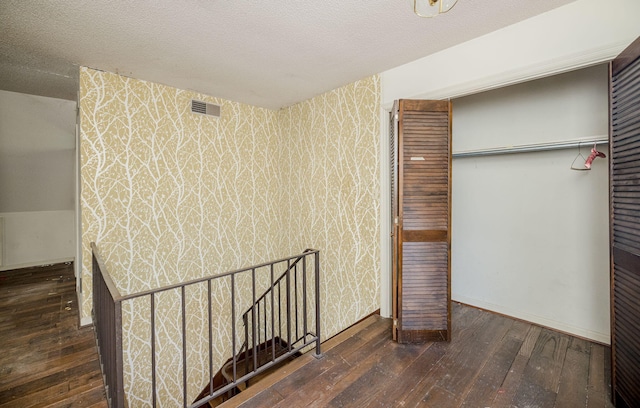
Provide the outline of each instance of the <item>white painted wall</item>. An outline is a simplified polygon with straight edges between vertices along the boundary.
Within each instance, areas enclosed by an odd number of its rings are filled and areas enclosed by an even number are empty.
[[[389,110],[394,100],[404,98],[431,99],[444,99],[467,95],[498,87],[564,72],[610,60],[640,35],[640,25],[637,20],[640,13],[640,0],[608,0],[605,7],[601,0],[579,0],[540,15],[382,73],[382,105]]]
[[[73,259],[75,252],[74,211],[74,198],[75,116],[76,102],[4,91],[0,91],[0,215],[4,220],[2,270]]]
[[[608,63],[595,66],[464,97],[453,99],[453,151],[457,152],[498,147],[608,137]],[[582,149],[585,155],[589,154],[590,146]]]
[[[612,59],[640,34],[637,18],[640,13],[640,3],[636,0],[610,0],[605,8],[598,0],[579,0],[565,6],[385,72],[381,74],[382,106],[389,111],[395,99],[405,98],[438,99],[459,97],[594,65]],[[574,218],[573,225],[581,225],[579,230],[565,230],[562,236],[586,239],[592,227],[588,227],[593,215],[600,217],[608,210],[599,203],[581,201],[578,212],[567,212],[566,203],[552,208],[546,205],[565,193],[562,185],[573,185],[581,198],[595,186],[601,185],[603,174],[596,172],[596,168],[587,175],[556,173],[567,167],[566,157],[557,152],[544,156],[518,155],[514,163],[509,162],[513,157],[502,156],[493,161],[479,164],[474,159],[466,163],[474,168],[478,165],[477,179],[494,178],[494,183],[523,197],[538,203],[537,208],[544,212],[523,212],[530,217],[537,216],[544,225],[557,224],[555,214],[561,213]],[[538,301],[526,296],[525,308],[518,313],[520,317],[605,342],[609,341],[608,332],[601,326],[609,312],[607,305],[603,307],[602,291],[590,293],[583,280],[575,280],[568,285],[575,289],[568,291],[565,279],[558,280],[573,259],[566,258],[563,262],[556,262],[552,276],[542,275],[539,268],[522,280],[523,287],[529,288],[531,283],[547,282],[549,287],[558,282],[558,289],[539,294]],[[388,237],[388,191],[383,190],[381,205],[382,216],[381,237],[382,244],[381,315],[388,316],[391,312],[391,300],[389,259],[390,243]],[[514,304],[508,303],[523,293],[495,295],[514,288],[503,286],[484,288],[483,295],[474,296],[477,305],[516,316]],[[465,190],[457,186],[456,175],[465,170],[456,159],[453,170],[454,207],[459,197],[480,193],[471,177]],[[503,178],[512,173],[522,180],[535,175],[539,180],[529,189],[520,191],[522,184],[512,184]],[[457,281],[457,269],[464,265],[453,259],[453,297],[465,297],[464,283]],[[480,234],[476,228],[459,230],[459,208],[453,214],[455,232],[453,236],[454,250],[459,234]],[[499,261],[504,269],[523,264],[516,254],[505,253]],[[559,311],[567,305],[558,298],[582,293],[566,311]],[[601,281],[600,275],[587,283],[591,289],[599,283],[606,289],[609,281]],[[386,131],[388,123],[382,123],[381,148],[387,147]],[[582,242],[585,254],[594,246],[600,248],[602,243]],[[388,184],[388,168],[383,168],[381,174],[383,185]],[[541,138],[529,141],[536,143],[548,137],[555,141],[557,136],[537,134]],[[494,196],[495,207],[504,210],[504,203]],[[479,277],[490,275],[492,266],[482,265],[486,271]],[[574,260],[579,266],[589,262],[579,258]],[[527,231],[514,225],[513,233]],[[454,104],[454,133],[456,128],[456,109]],[[564,248],[553,250],[559,257]],[[473,304],[470,298],[459,299]],[[601,168],[606,160],[595,164]],[[515,216],[507,212],[505,218]],[[551,186],[545,180],[554,182]]]
[[[577,148],[550,151],[494,156],[455,158],[453,162],[452,241],[452,297],[456,300],[604,342],[609,342],[609,312],[608,161],[601,159],[594,161],[591,171],[574,171],[569,168],[577,155]],[[608,132],[608,72],[606,64],[565,74],[499,89],[453,100],[453,129],[454,151],[480,149],[513,145],[604,137]],[[582,148],[583,156],[587,158],[591,145]],[[575,164],[582,166],[585,159],[579,159]],[[607,146],[598,149],[607,152]]]
[[[4,244],[5,248],[5,261],[0,270],[6,270],[69,261],[73,260],[75,255],[75,236],[74,211],[48,211],[26,212],[4,213],[0,214],[4,218],[5,236]]]

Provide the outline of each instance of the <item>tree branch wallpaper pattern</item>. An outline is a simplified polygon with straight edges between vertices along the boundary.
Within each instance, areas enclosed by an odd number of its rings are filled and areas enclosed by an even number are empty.
[[[122,295],[212,275],[291,255],[310,247],[321,250],[322,338],[327,339],[379,307],[379,196],[379,77],[367,78],[277,112],[87,68],[80,68],[80,120],[83,299],[82,316],[91,315],[91,242],[95,240]],[[165,292],[156,298],[157,361],[164,374],[157,380],[160,407],[182,404],[182,343],[179,293]],[[149,303],[134,299],[123,304],[125,379],[127,398],[131,407],[148,406],[151,400]],[[189,379],[187,394],[191,400],[208,381],[207,341],[206,292],[201,285],[187,290],[187,368]],[[215,340],[212,351],[215,370],[232,355],[229,280],[224,278],[213,286],[212,307]],[[222,106],[220,119],[190,113],[191,98]],[[236,281],[238,311],[250,304],[249,279]]]
[[[280,111],[278,121],[280,126],[282,149],[286,153],[282,179],[287,180],[286,197],[282,204],[287,206],[286,216],[294,226],[284,243],[286,252],[295,253],[306,244],[321,250],[322,292],[327,294],[322,305],[322,312],[328,324],[325,329],[332,335],[349,326],[362,317],[379,308],[380,255],[379,240],[380,227],[379,138],[380,125],[379,118],[379,83],[376,76],[343,87]]]

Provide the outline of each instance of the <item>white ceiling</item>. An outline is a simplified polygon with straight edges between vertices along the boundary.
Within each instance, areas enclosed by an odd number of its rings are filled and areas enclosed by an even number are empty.
[[[370,75],[384,71],[574,1],[567,0],[462,0],[448,13],[432,19],[421,19],[413,14],[410,0],[335,0],[313,1],[291,0],[262,1],[252,0],[102,0],[1,0],[0,5],[0,89],[72,100],[76,98],[78,66],[86,66],[267,108],[287,106]]]

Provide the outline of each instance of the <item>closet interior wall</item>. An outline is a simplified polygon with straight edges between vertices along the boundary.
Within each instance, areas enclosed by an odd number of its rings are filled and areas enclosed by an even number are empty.
[[[580,148],[564,148],[520,153],[455,158],[455,152],[501,147],[583,140],[587,141],[605,138],[608,132],[607,100],[607,66],[599,65],[593,67],[456,99],[453,104],[452,289],[452,299],[609,344],[608,159],[597,158],[590,171],[574,171],[569,169],[579,152],[586,158],[593,146],[586,143]],[[606,152],[608,146],[600,144],[597,149]]]

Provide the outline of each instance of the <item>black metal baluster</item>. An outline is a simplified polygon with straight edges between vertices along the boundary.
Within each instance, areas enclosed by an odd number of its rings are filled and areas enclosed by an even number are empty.
[[[260,312],[260,302],[258,301],[256,305],[255,304],[257,319],[256,325],[257,327],[257,350],[259,353],[260,349],[261,341],[260,322],[260,317],[261,319]]]
[[[307,332],[308,334],[307,325],[307,291],[306,266],[306,262],[307,256],[305,255],[302,260],[302,268],[303,290],[303,324],[304,326],[303,331],[303,335],[306,343]]]
[[[264,349],[266,353],[266,351],[268,347],[267,326],[267,300],[266,296],[263,296],[263,301],[262,299],[263,306],[262,308],[264,317],[263,322],[264,332],[264,338],[263,336],[264,342]]]
[[[237,378],[237,367],[236,344],[236,330],[235,319],[236,321],[235,314],[236,316],[235,307],[235,274],[231,274],[231,307],[232,317],[231,321],[232,327],[232,339],[233,371],[233,382],[236,382]]]
[[[316,344],[316,355],[319,356],[321,355],[321,348],[320,315],[320,265],[319,252],[316,252],[315,255],[315,298],[316,304],[316,337],[317,335]]]
[[[155,341],[155,294],[151,293],[150,297],[151,307],[151,346],[152,368],[151,366],[152,374],[152,405],[154,408],[157,406],[156,385],[156,364]]]
[[[279,281],[278,284],[278,336],[280,341],[282,341],[282,331],[281,312],[281,300],[282,302],[281,295],[281,281]]]
[[[243,316],[244,323],[245,329],[245,342],[243,346],[245,350],[244,352],[245,370],[245,374],[247,374],[249,370],[249,358],[248,360],[249,352],[249,344],[248,340],[249,336],[248,319],[247,314],[246,312]]]
[[[183,407],[187,407],[187,373],[186,336],[186,307],[185,286],[181,286],[181,301],[182,323],[182,340],[183,378]]]
[[[208,299],[207,303],[208,307],[208,333],[209,341],[208,345],[209,365],[209,370],[210,390],[209,395],[213,395],[213,368],[212,363],[213,365],[212,354],[212,313],[211,308],[212,310],[211,297],[211,291],[212,279],[207,280],[207,288],[208,286],[207,295]]]
[[[296,341],[300,338],[299,335],[299,326],[298,322],[299,318],[298,305],[298,286],[297,282],[298,268],[298,264],[296,263],[294,267],[294,295],[295,317],[295,341]]]
[[[290,260],[287,260],[286,281],[286,299],[287,333],[287,337],[288,349],[290,352],[292,348],[291,341],[291,307],[290,303],[291,299],[290,300],[291,295],[290,280],[290,268],[291,270]]]
[[[252,328],[252,341],[253,363],[253,371],[257,370],[257,362],[256,341],[255,343],[256,337],[256,313],[255,309],[256,299],[256,289],[255,268],[252,268]]]
[[[274,314],[274,275],[274,266],[272,263],[270,266],[270,286],[271,308],[271,325],[272,347],[272,361],[275,360],[275,334],[274,325],[275,321]]]

